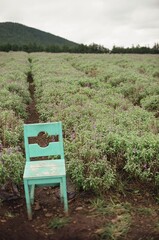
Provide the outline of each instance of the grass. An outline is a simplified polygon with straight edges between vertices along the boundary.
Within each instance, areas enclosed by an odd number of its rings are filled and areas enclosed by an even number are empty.
[[[103,228],[100,234],[100,239],[116,240],[120,238],[121,237],[126,237],[126,235],[128,232],[130,228],[132,219],[131,220],[131,215],[127,213],[123,213],[125,214],[119,215],[110,222],[110,223],[103,227]]]
[[[108,221],[99,229],[97,229],[95,233],[100,237],[100,239],[116,240],[120,238],[118,237],[125,237],[129,230],[132,222],[132,218],[130,213],[132,208],[130,203],[116,203],[112,201],[111,201],[108,203],[102,199],[97,198],[96,200],[92,201],[92,207],[96,209],[97,213],[100,213],[98,214],[103,215],[109,219],[109,223]]]
[[[144,207],[140,207],[136,209],[136,210],[138,214],[144,216],[142,215],[149,216],[154,215],[155,211],[151,208]]]
[[[5,217],[10,218],[14,218],[15,216],[12,212],[8,211],[5,213]]]
[[[57,217],[51,220],[50,221],[48,227],[51,228],[55,229],[59,229],[63,227],[70,222],[70,218],[66,217],[60,218],[61,217]]]
[[[114,196],[113,195],[113,200],[111,199],[98,198],[94,200],[93,199],[91,203],[92,205],[92,209],[97,212],[95,213],[102,217],[100,218],[105,220],[103,222],[103,225],[99,226],[101,227],[95,231],[96,236],[97,234],[97,239],[103,240],[107,239],[108,240],[115,240],[128,239],[128,235],[129,237],[133,228],[134,224],[137,224],[138,221],[142,221],[140,222],[141,226],[136,226],[138,232],[140,227],[144,229],[144,225],[141,223],[146,223],[145,227],[145,231],[149,231],[149,230],[154,234],[158,234],[159,230],[158,218],[158,214],[156,210],[152,207],[147,207],[143,205],[142,206],[138,205],[135,204],[134,207],[131,203],[127,202],[122,202]],[[153,231],[152,229],[150,229],[151,224],[154,225]],[[146,233],[143,233],[143,237],[144,235]],[[154,237],[150,238],[148,239],[154,239],[152,238]],[[150,223],[147,222],[150,221]]]

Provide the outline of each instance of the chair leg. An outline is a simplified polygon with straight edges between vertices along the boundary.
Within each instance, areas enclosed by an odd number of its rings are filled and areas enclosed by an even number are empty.
[[[68,212],[68,205],[67,192],[66,181],[66,177],[63,177],[63,181],[62,186],[63,193],[64,205],[64,210],[67,215]]]
[[[63,197],[64,199],[63,192],[63,184],[61,180],[60,185],[60,196],[61,204],[63,201]]]
[[[35,203],[34,202],[34,196],[35,188],[35,184],[33,185],[31,185],[30,196],[31,204]]]
[[[32,216],[31,203],[30,197],[29,188],[27,181],[28,180],[24,180],[24,187],[25,193],[26,203],[28,218],[30,220],[32,220]]]

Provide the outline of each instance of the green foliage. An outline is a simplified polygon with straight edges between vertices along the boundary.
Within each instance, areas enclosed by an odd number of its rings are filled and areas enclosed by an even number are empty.
[[[12,111],[5,110],[1,110],[0,121],[0,139],[4,147],[5,146],[17,146],[22,139],[22,134],[23,136],[22,129],[22,124],[23,124],[22,120],[21,120],[15,116],[15,113],[11,110]]]
[[[81,161],[77,159],[73,159],[70,161],[69,162],[67,166],[68,166],[68,171],[71,175],[71,177],[74,181],[76,184],[78,188],[82,188],[80,187],[83,186],[84,178],[84,163]]]
[[[30,100],[29,94],[28,87],[26,72],[27,72],[29,67],[29,62],[28,64],[27,59],[24,53],[14,55],[14,53],[7,54],[1,53],[0,56],[0,64],[2,63],[3,64],[1,68],[0,79],[0,108],[6,110],[13,110],[16,114],[18,116],[22,118],[26,118],[26,105]],[[21,67],[19,70],[19,63]]]
[[[79,188],[83,188],[85,190],[92,190],[96,192],[101,193],[113,186],[116,180],[115,172],[111,167],[111,166],[108,161],[100,160],[96,162],[91,161],[87,163],[82,162],[84,161],[77,160],[73,160],[68,163],[68,171],[71,177]]]
[[[49,222],[49,228],[58,229],[62,228],[63,227],[70,222],[70,218],[65,218],[67,217],[63,218],[65,217],[61,218],[57,217],[53,219]]]
[[[14,93],[10,93],[7,89],[4,89],[0,90],[0,108],[5,109],[13,110],[16,114],[17,115],[22,116],[20,117],[26,118],[27,114],[26,116],[26,106],[23,102],[23,98]]]
[[[22,179],[22,176],[24,168],[24,161],[23,154],[15,149],[13,148],[7,148],[9,149],[4,149],[3,152],[0,153],[0,185],[5,183],[6,181],[10,180],[15,183],[17,184],[21,183]]]
[[[149,216],[153,215],[154,213],[154,209],[145,207],[141,207],[136,209],[138,214],[143,216],[144,215],[148,217]]]
[[[159,71],[155,71],[153,74],[153,77],[155,77],[159,78]]]
[[[113,46],[111,53],[118,53],[129,54],[133,53],[138,54],[146,54],[144,53],[151,54],[158,54],[159,52],[158,44],[159,46],[158,42],[157,44],[154,44],[154,46],[152,48],[144,46],[136,45],[138,46],[126,47],[128,48]]]
[[[128,214],[123,214],[119,216],[115,219],[113,223],[110,223],[100,231],[100,239],[116,240],[121,238],[122,237],[126,236],[130,228],[131,224],[131,215],[127,213]]]
[[[32,62],[32,68],[36,89],[36,96],[37,107],[42,121],[57,121],[61,120],[63,123],[63,131],[65,142],[65,153],[67,164],[67,171],[73,180],[80,189],[91,190],[100,193],[105,191],[113,186],[117,186],[121,175],[126,171],[132,178],[136,177],[142,181],[155,183],[157,185],[159,181],[157,157],[158,157],[158,141],[159,123],[152,113],[141,107],[142,99],[151,95],[155,91],[158,95],[157,82],[153,75],[158,65],[158,57],[152,59],[150,67],[150,56],[143,57],[134,55],[130,58],[129,56],[95,55],[74,55],[62,54],[58,55],[40,54],[31,54]],[[137,148],[137,153],[133,151]]]
[[[16,94],[20,97],[22,102],[27,103],[29,103],[30,99],[29,91],[26,91],[26,86],[22,85],[17,82],[14,81],[14,82],[9,83],[7,86],[7,87],[9,91],[10,92]]]
[[[141,137],[136,136],[132,136],[126,150],[125,156],[127,160],[124,169],[129,172],[135,176],[139,177],[141,180],[150,181],[155,180],[159,170],[159,160],[158,162],[159,156],[159,137],[152,134],[147,134]]]
[[[27,116],[26,111],[27,104],[30,100],[28,88],[27,77],[26,73],[27,73],[29,69],[28,56],[24,53],[16,53],[18,54],[10,53],[0,53],[0,113],[1,111],[0,118],[0,185],[4,184],[8,180],[18,184],[22,182],[22,177],[24,164],[24,160],[22,151],[21,147],[23,146],[23,126],[24,120]]]
[[[29,55],[24,53],[8,53],[10,54],[0,53],[0,67],[1,71],[0,78],[1,93],[0,98],[0,140],[2,148],[0,152],[7,159],[4,150],[12,146],[16,147],[22,144],[22,126],[25,116],[26,105],[30,100],[28,89],[27,77],[31,74],[33,75],[36,89],[35,94],[36,106],[40,116],[40,121],[62,121],[63,125],[63,132],[65,143],[65,153],[67,165],[67,172],[76,184],[78,188],[86,190],[91,190],[100,194],[114,186],[120,185],[121,175],[126,172],[130,177],[143,181],[152,183],[158,187],[159,181],[159,166],[158,162],[159,152],[159,141],[158,137],[159,129],[159,122],[156,118],[158,111],[158,96],[159,92],[157,75],[153,73],[158,72],[158,56],[152,56],[126,55],[82,55],[34,53]]]
[[[159,111],[159,95],[153,95],[151,96],[147,96],[146,98],[142,99],[141,104],[143,108],[149,111],[153,111],[155,112]]]
[[[76,43],[55,35],[33,28],[25,26],[21,24],[9,22],[0,23],[0,37],[1,41],[0,46],[0,51],[7,51],[5,52],[14,51],[24,51],[29,53],[32,52],[52,52],[56,53],[59,52],[82,53],[137,53],[141,54],[145,53],[152,54],[158,54],[159,52],[158,43],[154,44],[153,48],[138,45],[135,47],[128,48],[113,46],[112,51],[102,45],[97,44],[93,43],[89,45],[81,44]]]

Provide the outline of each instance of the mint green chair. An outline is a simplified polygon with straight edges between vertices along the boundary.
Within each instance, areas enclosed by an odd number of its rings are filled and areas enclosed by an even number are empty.
[[[28,124],[24,124],[24,140],[26,157],[26,161],[23,178],[24,182],[24,186],[28,218],[30,221],[32,218],[32,210],[31,206],[34,202],[34,191],[36,186],[55,186],[59,185],[60,189],[60,195],[61,199],[64,203],[64,210],[67,214],[68,210],[67,192],[66,185],[66,175],[64,154],[63,141],[62,130],[62,126],[61,122],[55,122],[53,123],[46,123]],[[43,147],[39,146],[39,144],[35,143],[29,143],[32,141],[28,140],[33,137],[37,137],[41,132],[45,132],[49,136],[51,136],[52,140],[47,146]],[[42,157],[43,157],[42,161],[37,159]],[[51,157],[52,161],[47,159]]]

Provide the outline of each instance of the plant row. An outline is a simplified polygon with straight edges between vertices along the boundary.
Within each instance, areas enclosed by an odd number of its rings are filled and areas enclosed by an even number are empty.
[[[21,178],[23,170],[24,160],[22,151],[23,145],[23,125],[24,121],[27,116],[26,109],[27,105],[30,100],[30,97],[28,89],[27,76],[29,69],[28,54],[24,53],[2,53],[1,51],[0,56],[0,185],[8,181],[11,181],[16,183],[21,182]]]

